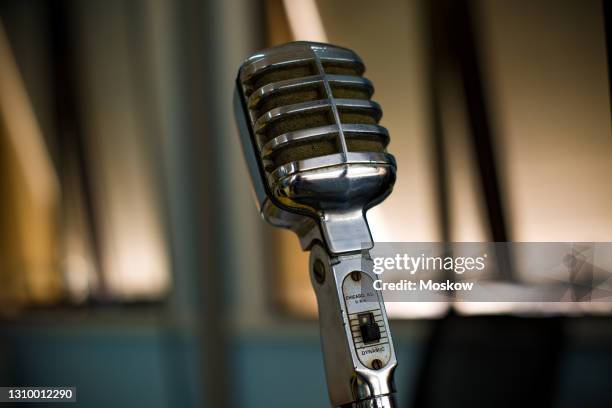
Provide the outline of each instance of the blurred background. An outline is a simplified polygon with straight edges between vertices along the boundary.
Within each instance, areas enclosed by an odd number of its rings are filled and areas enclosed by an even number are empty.
[[[398,180],[393,195],[367,214],[376,241],[612,241],[612,143],[610,93],[610,2],[595,0],[390,0],[385,2],[316,0],[1,0],[0,5],[0,386],[77,386],[78,405],[90,407],[299,407],[328,406],[314,298],[308,277],[307,254],[301,252],[295,235],[266,226],[256,212],[234,122],[231,101],[236,72],[242,60],[257,50],[296,39],[325,41],[351,48],[363,58],[391,136],[390,148],[398,163]],[[461,407],[466,406],[612,407],[612,322],[608,309],[589,306],[512,308],[491,304],[470,305],[388,303],[399,363],[396,378],[400,407]]]

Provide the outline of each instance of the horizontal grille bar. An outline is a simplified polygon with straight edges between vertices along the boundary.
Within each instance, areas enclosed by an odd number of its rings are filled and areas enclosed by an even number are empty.
[[[323,109],[331,107],[331,99],[318,100],[300,103],[274,108],[258,118],[255,124],[255,130],[259,133],[263,128],[287,115],[294,115],[311,111]],[[370,110],[375,112],[377,122],[380,118],[382,112],[379,104],[373,101],[367,100],[343,99],[334,99],[335,103],[340,111],[349,111]]]
[[[327,80],[331,85],[353,87],[365,87],[369,92],[369,96],[371,96],[373,89],[371,82],[367,78],[345,75],[314,75],[312,76],[295,78],[267,84],[261,87],[251,94],[249,98],[249,109],[257,109],[261,102],[268,97],[281,93],[295,91],[312,86],[322,85],[323,81]]]
[[[337,125],[329,125],[320,127],[304,129],[280,135],[266,143],[261,149],[262,157],[267,158],[272,152],[289,144],[314,139],[331,135],[338,133],[338,129]],[[387,145],[389,141],[389,135],[387,129],[379,125],[347,124],[342,124],[342,128],[345,134],[360,134],[377,135],[380,139],[382,144]]]
[[[270,173],[270,181],[274,184],[279,180],[286,177],[302,172],[349,164],[378,165],[387,165],[397,167],[393,156],[387,153],[356,152],[349,152],[346,156],[346,160],[341,159],[342,154],[336,154],[318,157],[290,163],[279,167]]]
[[[295,49],[288,51],[281,47],[275,50],[271,48],[265,57],[258,55],[251,57],[252,62],[247,62],[243,68],[240,75],[240,82],[247,83],[252,81],[254,77],[261,74],[267,70],[281,68],[293,65],[297,65],[313,61],[317,58],[326,63],[351,64],[359,65],[362,73],[364,69],[363,63],[359,57],[353,52],[345,48],[323,46],[319,47],[308,45],[304,45],[304,49]],[[316,51],[316,56],[312,51]]]

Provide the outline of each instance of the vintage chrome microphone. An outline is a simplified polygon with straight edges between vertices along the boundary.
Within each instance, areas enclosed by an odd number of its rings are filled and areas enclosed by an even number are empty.
[[[382,113],[379,105],[371,100],[373,86],[363,75],[365,69],[361,59],[351,50],[322,43],[294,42],[259,52],[246,60],[239,69],[234,100],[235,114],[261,214],[271,224],[293,230],[299,236],[302,248],[310,251],[310,275],[317,297],[327,381],[331,401],[334,407],[394,407],[393,373],[397,364],[382,296],[372,288],[374,276],[368,250],[374,246],[365,215],[368,209],[384,200],[390,193],[395,182],[396,168],[394,157],[385,151],[390,138],[386,129],[378,124]]]

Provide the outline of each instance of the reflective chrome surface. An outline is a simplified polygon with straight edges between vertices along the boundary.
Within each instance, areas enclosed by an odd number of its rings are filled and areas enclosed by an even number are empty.
[[[352,51],[348,49],[328,44],[302,41],[298,41],[267,49],[248,58],[243,65],[239,74],[239,81],[246,82],[257,73],[274,66],[285,65],[294,65],[301,61],[309,61],[313,60],[313,53],[316,53],[315,58],[320,61],[335,61],[340,62],[345,61],[349,63],[358,63],[363,66],[361,59]]]
[[[397,363],[391,335],[382,297],[379,291],[372,291],[374,299],[365,303],[368,309],[379,308],[382,312],[381,331],[385,329],[387,336],[387,343],[381,346],[390,348],[388,362],[379,369],[368,368],[357,355],[365,350],[354,343],[351,328],[352,323],[350,307],[343,292],[343,282],[355,271],[359,271],[374,280],[376,276],[372,271],[372,263],[367,252],[339,257],[330,256],[326,249],[316,244],[311,251],[310,260],[311,281],[316,293],[319,312],[319,318],[326,373],[330,398],[334,406],[367,407],[392,407],[394,389],[393,376]],[[321,275],[320,266],[324,267],[324,279],[317,278]],[[375,343],[370,347],[379,347],[381,343]]]
[[[283,134],[274,138],[262,146],[261,151],[264,160],[274,151],[290,143],[298,142],[302,142],[309,139],[313,139],[337,133],[338,129],[336,125],[330,125],[303,129]],[[364,133],[378,136],[384,144],[388,144],[389,138],[388,131],[383,127],[378,125],[356,124],[343,124],[342,128],[345,133]]]
[[[283,118],[289,115],[296,115],[308,113],[311,111],[322,110],[329,107],[333,109],[341,109],[370,110],[376,112],[380,117],[381,113],[381,108],[376,102],[363,100],[343,99],[334,99],[332,98],[293,104],[272,109],[257,119],[255,123],[255,131],[260,132],[267,126],[275,121]],[[342,131],[342,126],[335,125],[339,133]]]
[[[334,84],[360,86],[367,88],[370,94],[373,92],[372,84],[367,78],[345,75],[313,75],[315,76],[304,77],[285,80],[272,83],[263,86],[252,93],[248,100],[248,104],[249,108],[257,108],[260,101],[265,97],[289,90],[298,90],[312,84],[322,83],[326,80]]]
[[[377,397],[370,399],[357,402],[346,405],[341,408],[392,408],[396,406],[395,401],[392,395],[389,396]]]
[[[261,214],[271,224],[293,230],[299,236],[303,249],[311,251],[310,261],[312,282],[317,295],[328,390],[332,404],[337,407],[372,408],[393,407],[393,373],[397,364],[383,300],[379,292],[369,288],[369,301],[351,300],[344,293],[354,293],[357,284],[348,278],[358,271],[363,278],[362,285],[375,279],[368,253],[373,244],[365,214],[368,209],[384,200],[391,192],[396,176],[395,158],[385,151],[390,138],[387,129],[377,124],[382,115],[381,107],[370,99],[374,90],[369,80],[361,76],[365,69],[359,57],[350,50],[325,44],[296,42],[263,51],[249,58],[241,67],[237,78],[234,106],[244,152]],[[364,335],[356,325],[365,309],[382,335],[376,340],[360,339]],[[324,280],[315,275],[325,269]]]
[[[380,106],[369,98],[374,90],[370,81],[360,75],[365,71],[362,61],[354,52],[344,48],[318,43],[296,42],[265,50],[247,59],[238,72],[235,107],[245,151],[262,216],[273,225],[292,228],[298,219],[300,224],[316,227],[319,231],[300,229],[302,247],[307,250],[319,238],[332,253],[342,253],[369,248],[373,245],[365,214],[368,209],[383,200],[391,191],[395,180],[396,164],[392,155],[382,151],[351,151],[349,137],[362,138],[366,136],[386,147],[389,140],[386,128],[374,123],[350,123],[355,116],[364,115],[377,123],[382,114]],[[333,139],[338,151],[327,154],[276,165],[273,156],[295,145]],[[329,124],[313,126],[306,122],[303,127],[269,137],[266,133],[268,127],[291,118],[301,117],[319,111],[329,117]],[[315,100],[292,101],[260,112],[264,99],[306,89],[316,89],[322,97]],[[334,93],[337,86],[362,92],[368,99],[335,98]],[[296,77],[266,80],[265,76],[284,70],[301,69],[305,74]],[[311,218],[316,225],[301,219],[303,217]],[[350,212],[350,217],[338,215]]]

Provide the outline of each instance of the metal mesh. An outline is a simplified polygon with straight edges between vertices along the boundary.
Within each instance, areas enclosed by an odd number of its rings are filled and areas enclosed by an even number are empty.
[[[384,153],[388,142],[388,134],[378,123],[382,114],[379,106],[370,100],[373,90],[371,83],[363,77],[364,67],[357,55],[343,48],[327,47],[322,52],[320,47],[313,47],[298,43],[279,48],[265,64],[256,59],[250,68],[241,72],[243,91],[248,100],[249,112],[255,131],[255,136],[266,171],[270,172],[279,167],[290,163],[324,156],[337,155],[337,164],[346,163],[349,152],[363,152]]]

